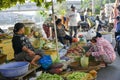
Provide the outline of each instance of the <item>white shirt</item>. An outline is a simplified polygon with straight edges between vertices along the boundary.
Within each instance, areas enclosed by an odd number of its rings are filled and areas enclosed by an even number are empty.
[[[78,22],[80,21],[80,14],[75,11],[76,12],[70,11],[67,16],[69,19],[69,26],[78,26]]]

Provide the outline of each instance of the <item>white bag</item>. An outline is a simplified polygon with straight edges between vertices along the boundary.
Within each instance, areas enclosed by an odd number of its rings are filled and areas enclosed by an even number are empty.
[[[89,40],[96,36],[96,31],[94,29],[90,29],[87,33],[86,35],[86,39]]]

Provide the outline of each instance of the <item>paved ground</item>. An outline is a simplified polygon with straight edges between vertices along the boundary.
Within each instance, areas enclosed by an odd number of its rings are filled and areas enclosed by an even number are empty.
[[[113,63],[109,65],[107,66],[109,67],[104,68],[100,70],[99,70],[97,78],[97,80],[120,80],[120,57],[117,53],[116,51],[116,53],[117,57],[114,63]],[[113,47],[115,43],[115,40],[113,40]]]
[[[107,67],[100,70],[99,70],[97,78],[97,80],[120,80],[120,58],[118,54],[117,57],[116,61],[112,64],[111,64]]]

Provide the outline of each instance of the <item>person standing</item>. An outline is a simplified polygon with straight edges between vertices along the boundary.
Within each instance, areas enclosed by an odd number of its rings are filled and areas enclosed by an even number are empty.
[[[51,26],[50,26],[52,19],[52,15],[51,13],[45,21],[44,21],[43,25],[43,29],[47,37],[47,38],[51,37],[51,33],[50,35],[51,31],[51,28],[50,30]]]
[[[87,21],[87,17],[89,16],[89,8],[86,8],[85,12],[84,13],[84,21]]]
[[[115,51],[116,49],[120,57],[120,16],[118,16],[116,17],[117,21],[117,22],[115,34],[116,45],[115,46]]]
[[[113,10],[114,18],[116,18],[119,14],[118,5],[119,7],[119,0],[115,0],[114,9]],[[116,28],[117,20],[114,20],[114,28]]]
[[[114,27],[114,19],[113,21],[114,15],[114,11],[113,13],[114,7],[112,5],[112,10],[109,17],[109,25],[108,32],[112,32],[111,31]]]
[[[71,7],[71,11],[67,14],[69,15],[67,15],[69,20],[69,24],[70,28],[69,27],[70,31],[70,36],[73,37],[71,36],[76,37],[77,37],[77,35],[78,23],[80,20],[80,14],[75,10],[75,6],[72,5]],[[74,34],[73,36],[73,32],[74,30]]]

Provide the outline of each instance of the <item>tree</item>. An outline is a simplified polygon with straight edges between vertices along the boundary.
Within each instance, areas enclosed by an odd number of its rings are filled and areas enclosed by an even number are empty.
[[[22,4],[26,2],[26,0],[0,0],[0,10],[4,9],[9,8],[16,5],[17,3]],[[35,2],[37,6],[43,6],[46,8],[49,8],[50,5],[52,5],[52,0],[50,2],[46,2],[46,0],[30,0],[31,2]],[[62,1],[66,1],[64,0],[58,0],[56,1],[61,3]],[[45,5],[43,5],[43,4],[44,4]]]
[[[21,4],[25,3],[25,0],[0,0],[0,10],[8,8],[10,8],[10,7],[15,5],[19,2]]]
[[[94,1],[95,5],[94,8],[95,6],[95,13],[98,14],[99,14],[101,7],[102,6],[106,5],[104,4],[111,2],[109,3],[114,3],[116,1],[114,0],[94,0],[95,2]],[[90,4],[92,3],[92,0],[82,0],[81,4],[82,2],[82,8],[91,8]]]
[[[111,3],[114,3],[116,1],[114,0],[110,0]]]

